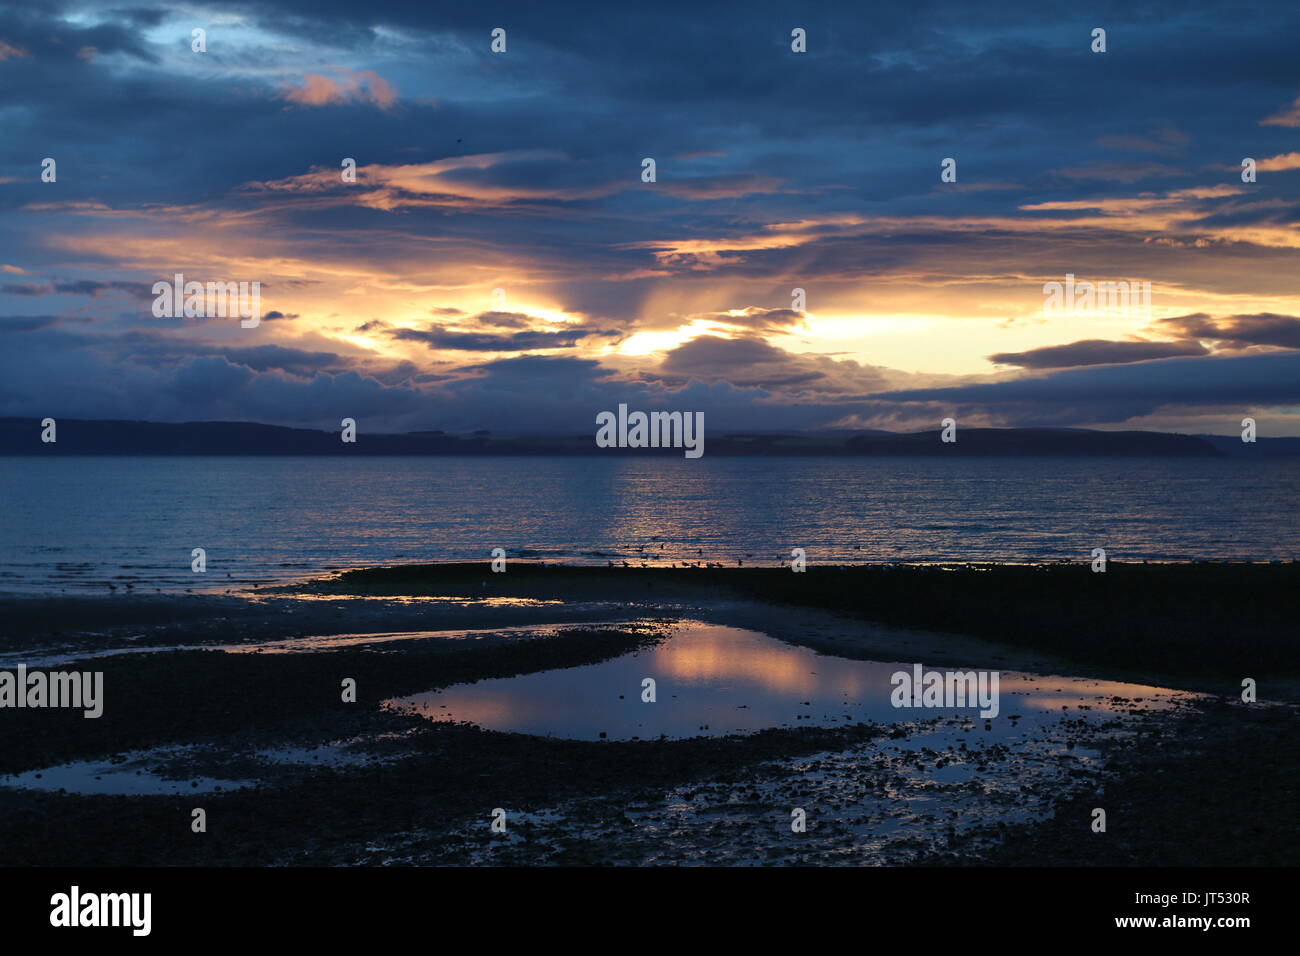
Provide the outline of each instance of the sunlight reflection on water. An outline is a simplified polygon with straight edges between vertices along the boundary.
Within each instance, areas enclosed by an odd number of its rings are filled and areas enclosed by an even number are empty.
[[[1078,678],[1001,672],[999,714],[985,722],[978,705],[964,708],[895,708],[891,702],[892,676],[899,671],[911,672],[912,664],[854,660],[824,655],[748,630],[689,621],[660,645],[596,664],[488,680],[390,700],[387,707],[415,712],[436,720],[466,721],[487,729],[585,740],[709,736],[751,732],[770,727],[837,726],[858,722],[907,722],[940,716],[962,716],[998,740],[1035,734],[1039,724],[1067,716],[1087,719],[1113,715],[1132,708],[1163,709],[1195,695],[1155,687]],[[642,702],[642,679],[656,680],[656,703]]]
[[[513,558],[573,563],[663,566],[688,562],[777,566],[797,544],[812,562],[1026,562],[1085,559],[1096,542],[1104,541],[1112,560],[1290,560],[1300,549],[1300,471],[1293,462],[1220,459],[711,459],[613,458],[5,458],[0,469],[0,498],[8,506],[0,530],[0,592],[197,590],[243,589],[255,582],[288,582],[348,568],[487,559],[500,546]],[[190,572],[190,548],[207,548],[207,573]]]

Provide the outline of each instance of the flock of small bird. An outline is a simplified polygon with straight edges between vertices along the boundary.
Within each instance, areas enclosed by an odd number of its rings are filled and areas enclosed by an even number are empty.
[[[685,560],[671,562],[669,566],[674,569],[720,569],[726,566],[721,562],[707,561],[702,559],[693,562]],[[637,568],[657,567],[644,560],[637,564],[624,560],[617,561],[612,559],[608,561],[608,567]],[[736,559],[736,566],[743,567],[745,559],[752,559],[755,553],[747,553]],[[635,548],[641,555],[645,555],[648,547],[653,546],[642,545]],[[778,556],[779,566],[785,567],[789,558]],[[117,586],[108,581],[107,586],[112,591],[117,591]],[[666,546],[666,542],[660,542],[656,549],[662,551]],[[124,586],[128,591],[133,589],[133,585],[127,581]],[[853,550],[860,551],[862,546],[854,545]],[[703,555],[703,549],[696,549],[697,555]],[[254,582],[253,587],[259,586]],[[155,587],[155,591],[161,590]]]

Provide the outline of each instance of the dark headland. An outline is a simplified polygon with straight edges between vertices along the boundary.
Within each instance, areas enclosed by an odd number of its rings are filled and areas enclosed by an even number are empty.
[[[0,417],[0,455],[293,455],[404,456],[475,455],[503,456],[644,455],[682,455],[676,448],[598,448],[594,442],[595,425],[589,433],[562,435],[502,434],[482,430],[468,433],[433,431],[389,433],[370,432],[360,419],[355,443],[342,443],[339,432],[245,422],[214,421],[178,423],[114,420],[57,419],[57,442],[43,443],[39,418]],[[1249,445],[1232,436],[1197,436],[1144,431],[1109,431],[1057,428],[971,428],[959,428],[957,442],[942,443],[939,430],[912,432],[707,433],[705,447],[706,455],[736,457],[889,457],[910,456],[979,457],[1052,456],[1075,457],[1200,457],[1300,455],[1300,438],[1261,438]]]

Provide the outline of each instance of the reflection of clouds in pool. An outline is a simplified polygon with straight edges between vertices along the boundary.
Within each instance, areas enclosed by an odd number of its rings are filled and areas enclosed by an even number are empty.
[[[1017,693],[1017,707],[1047,711],[1058,711],[1065,707],[1075,708],[1084,707],[1103,712],[1122,713],[1136,707],[1148,710],[1162,710],[1172,707],[1186,695],[1153,686],[1055,676],[1032,676],[1020,675],[1009,678],[1004,675],[1002,685],[1003,691]]]
[[[653,648],[595,664],[460,685],[387,702],[390,707],[409,708],[434,720],[468,721],[486,729],[582,739],[712,736],[774,727],[829,726],[868,721],[897,724],[940,713],[978,721],[978,706],[898,709],[891,704],[892,674],[912,665],[831,657],[751,631],[685,621],[667,641]],[[1181,692],[1119,683],[1002,672],[1002,717],[993,719],[991,738],[1005,740],[1025,733],[1030,724],[1072,716],[1097,718],[1128,711],[1134,698],[1143,698],[1142,706],[1169,707]],[[657,680],[657,703],[640,701],[641,680],[647,676]],[[1005,718],[1019,712],[1018,730]]]
[[[691,639],[697,636],[694,632],[684,640],[675,638],[650,652],[655,670],[661,674],[683,682],[714,683],[721,681],[740,682],[758,685],[774,691],[791,692],[811,692],[822,688],[823,681],[809,671],[806,657],[785,646],[756,647],[739,632],[732,632],[728,629],[715,628],[707,640]]]
[[[845,667],[847,659],[821,656],[806,648],[785,644],[755,632],[697,623],[686,627],[671,639],[649,652],[657,669],[663,674],[678,680],[705,683],[749,684],[776,693],[858,700],[881,690],[879,669],[887,666],[878,662],[852,661],[855,666]]]
[[[517,699],[506,693],[489,692],[477,695],[474,699],[459,702],[454,713],[440,700],[432,699],[413,701],[410,706],[416,713],[435,720],[466,721],[485,727],[500,727],[527,721],[532,716],[529,701]]]

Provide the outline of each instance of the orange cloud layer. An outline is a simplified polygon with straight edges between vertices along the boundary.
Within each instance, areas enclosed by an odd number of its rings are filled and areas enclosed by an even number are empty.
[[[286,99],[299,105],[313,107],[342,104],[355,101],[368,101],[382,109],[390,109],[396,104],[397,94],[391,85],[373,70],[352,72],[344,68],[337,68],[338,77],[334,79],[315,73],[305,75],[303,85],[286,87],[284,93]]]

